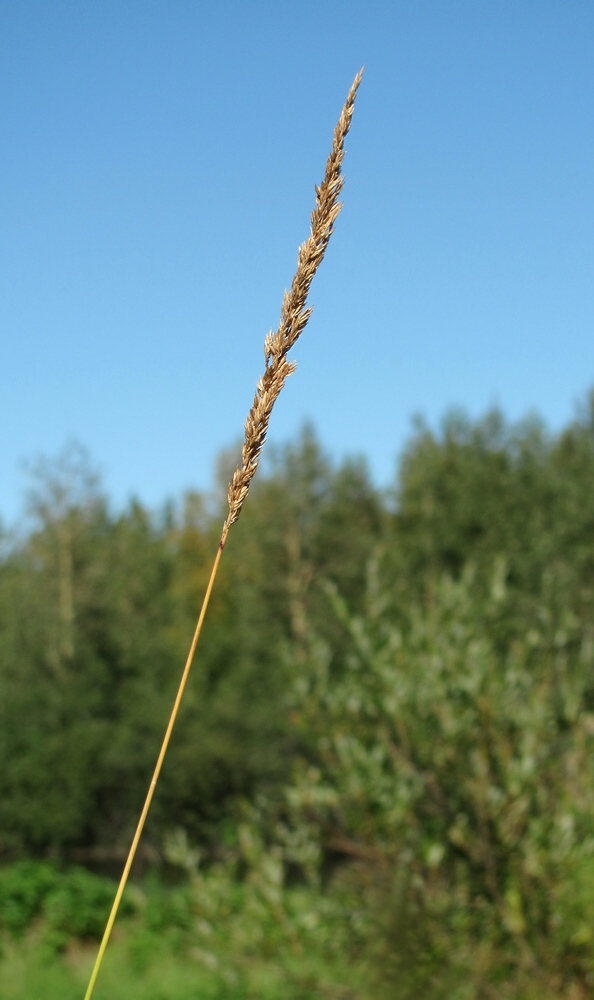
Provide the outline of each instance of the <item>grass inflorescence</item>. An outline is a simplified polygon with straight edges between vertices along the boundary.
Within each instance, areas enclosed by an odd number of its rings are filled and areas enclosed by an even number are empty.
[[[257,467],[266,437],[272,410],[288,377],[295,369],[295,364],[286,357],[306,326],[311,314],[307,299],[314,276],[325,254],[341,205],[339,198],[343,183],[341,169],[345,153],[344,142],[350,128],[357,91],[362,78],[362,69],[354,80],[334,131],[332,149],[327,161],[323,181],[316,189],[316,204],[311,216],[311,233],[298,250],[297,268],[290,289],[284,296],[277,333],[269,333],[264,341],[265,371],[257,386],[254,400],[246,421],[241,461],[230,482],[228,493],[229,512],[225,522],[189,652],[153,774],[87,989],[85,1000],[91,998],[161,771],[190,671],[221,557],[230,527],[238,518]]]

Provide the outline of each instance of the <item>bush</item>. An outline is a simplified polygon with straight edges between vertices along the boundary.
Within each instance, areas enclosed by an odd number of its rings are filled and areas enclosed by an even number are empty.
[[[59,878],[57,870],[51,865],[47,863],[31,861],[22,861],[0,871],[0,927],[17,934],[25,930],[42,912],[44,903],[49,894],[56,888]]]
[[[338,664],[321,643],[312,643],[307,674],[301,663],[296,679],[295,716],[311,749],[288,793],[293,842],[310,837],[309,855],[334,864],[334,878],[355,885],[376,914],[375,943],[381,939],[381,962],[392,997],[469,997],[561,994],[570,988],[590,995],[594,981],[594,638],[591,626],[581,625],[564,603],[562,587],[549,580],[549,599],[533,609],[513,638],[502,628],[509,620],[504,564],[497,564],[488,596],[480,596],[470,570],[457,582],[445,578],[431,587],[426,604],[400,608],[398,627],[387,609],[391,595],[373,579],[365,617],[352,617],[337,599],[336,608],[350,637],[349,655]]]
[[[37,919],[43,919],[46,933],[55,944],[62,944],[72,937],[84,939],[99,939],[103,932],[114,896],[116,887],[112,881],[78,867],[63,871],[47,862],[26,861],[17,863],[0,871],[0,927],[16,934],[22,933]],[[122,902],[123,913],[132,912],[134,906],[128,897]]]

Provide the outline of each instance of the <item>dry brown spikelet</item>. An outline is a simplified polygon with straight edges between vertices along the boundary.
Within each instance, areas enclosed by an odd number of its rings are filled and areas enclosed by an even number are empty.
[[[287,354],[302,332],[312,312],[306,305],[307,296],[314,276],[324,256],[336,220],[342,206],[338,200],[343,184],[341,168],[345,153],[344,142],[351,123],[356,95],[363,73],[361,69],[353,82],[334,133],[332,150],[327,161],[325,175],[321,185],[316,187],[316,205],[311,216],[311,234],[299,248],[297,266],[290,291],[285,292],[278,329],[274,334],[270,331],[265,340],[265,371],[257,386],[254,400],[245,424],[245,435],[240,464],[234,473],[228,489],[229,513],[224,525],[222,540],[223,544],[230,527],[238,518],[252,479],[255,473],[266,437],[271,412],[288,376],[294,372],[296,365],[287,360]]]

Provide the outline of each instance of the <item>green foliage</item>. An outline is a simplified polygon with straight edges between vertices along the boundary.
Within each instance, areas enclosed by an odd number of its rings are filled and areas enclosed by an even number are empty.
[[[347,879],[357,883],[379,923],[373,935],[382,941],[382,965],[391,997],[448,996],[520,996],[527,982],[544,990],[588,989],[594,978],[594,764],[594,715],[591,710],[594,657],[594,628],[578,621],[554,590],[549,604],[536,607],[523,635],[503,647],[499,639],[506,603],[505,566],[496,565],[486,597],[481,594],[471,570],[456,582],[446,578],[434,584],[431,605],[422,609],[415,603],[402,609],[398,626],[388,612],[391,596],[373,576],[364,616],[352,616],[337,598],[337,609],[350,637],[350,648],[341,672],[332,669],[332,659],[322,643],[312,645],[308,681],[299,671],[296,706],[302,727],[315,735],[315,753],[302,763],[288,797],[293,825],[307,830],[321,860],[330,853],[351,861]]]
[[[565,579],[568,603],[580,614],[591,614],[594,609],[594,516],[591,499],[594,488],[594,391],[579,419],[554,439],[536,418],[510,427],[496,410],[474,424],[460,414],[449,414],[438,436],[420,424],[403,457],[399,477],[393,539],[388,560],[409,590],[423,591],[429,581],[444,572],[458,577],[468,561],[473,561],[480,583],[487,585],[493,563],[500,554],[506,557],[508,587],[514,591],[520,614],[529,613],[531,600],[542,595],[542,585],[551,572]]]
[[[67,871],[59,880],[54,890],[46,898],[44,908],[44,916],[48,926],[51,930],[63,935],[65,940],[72,937],[84,939],[100,939],[103,932],[115,893],[115,885],[112,881],[100,877],[80,868],[74,868]],[[123,904],[123,915],[132,911],[132,904],[129,896]]]
[[[8,548],[0,566],[0,850],[8,857],[50,851],[63,857],[73,851],[119,851],[128,845],[187,652],[221,528],[222,511],[197,495],[189,495],[178,512],[169,507],[161,518],[152,516],[136,501],[118,515],[111,514],[83,452],[71,448],[55,464],[41,463],[30,499],[31,533]],[[309,431],[300,442],[275,458],[267,478],[257,483],[228,548],[200,646],[199,663],[192,678],[146,834],[157,845],[165,829],[181,824],[203,841],[217,842],[221,825],[237,814],[241,800],[261,789],[281,788],[290,772],[294,743],[287,713],[283,651],[288,641],[303,641],[304,621],[314,613],[319,626],[336,630],[327,610],[320,581],[329,576],[353,600],[362,590],[367,549],[381,519],[380,505],[361,464],[349,463],[334,471]],[[347,522],[357,529],[343,546],[337,545],[336,534]]]
[[[226,860],[203,870],[183,833],[170,838],[166,850],[170,862],[185,873],[184,883],[169,887],[152,876],[142,887],[134,886],[135,911],[125,907],[105,962],[97,989],[98,998],[151,997],[178,1000],[276,1000],[281,996],[289,1000],[336,998],[348,1000],[354,995],[354,972],[345,959],[349,939],[344,911],[332,900],[323,900],[302,886],[287,886],[281,849],[267,850],[255,826],[242,825],[239,846]],[[0,997],[4,1000],[27,996],[74,996],[83,992],[96,949],[83,948],[84,940],[101,929],[106,916],[104,889],[110,898],[115,887],[78,870],[62,873],[49,865],[20,863],[3,872],[4,899],[21,899],[34,884],[35,901],[21,917],[18,937],[6,938],[0,964]],[[42,880],[44,875],[51,877],[51,886]]]
[[[0,926],[14,933],[22,932],[42,913],[45,900],[56,889],[58,874],[55,868],[48,863],[25,861],[0,871]]]
[[[205,868],[199,865],[197,852],[189,848],[185,833],[179,831],[166,842],[166,854],[170,863],[182,868],[187,878],[183,898],[191,920],[177,920],[178,927],[184,926],[185,938],[180,941],[213,983],[219,981],[221,992],[225,996],[225,982],[232,995],[292,998],[333,996],[352,997],[358,975],[353,963],[344,961],[355,938],[349,925],[350,913],[340,899],[324,898],[301,883],[291,885],[287,875],[286,859],[282,844],[267,844],[253,815],[249,822],[240,823],[237,847],[228,852],[225,860]]]
[[[332,976],[319,988],[310,986],[309,981],[289,976],[273,958],[249,959],[241,976],[227,966],[224,952],[215,967],[206,967],[200,955],[180,954],[155,935],[151,936],[146,946],[142,964],[138,964],[136,953],[137,933],[127,925],[112,942],[94,994],[98,1000],[281,1000],[353,1000],[355,993],[351,985],[340,987],[341,976]],[[89,950],[73,943],[66,955],[54,955],[48,958],[47,951],[30,939],[8,944],[1,966],[0,993],[1,1000],[23,1000],[34,997],[42,997],[46,1000],[80,1000],[86,988],[93,956]],[[349,982],[348,966],[343,962],[342,980]],[[311,956],[308,965],[314,965]]]
[[[362,997],[475,999],[588,996],[594,986],[594,803],[593,799],[594,395],[576,422],[555,437],[534,420],[510,428],[497,412],[476,423],[451,414],[437,434],[420,424],[401,462],[396,491],[388,498],[373,488],[361,461],[332,466],[307,428],[296,443],[270,455],[228,544],[195,667],[143,842],[146,860],[157,857],[168,830],[182,827],[205,859],[200,867],[182,839],[167,849],[187,880],[171,888],[148,882],[132,897],[143,905],[126,930],[129,952],[122,981],[136,972],[159,997],[155,969],[174,955],[199,967],[204,997]],[[84,454],[74,448],[54,464],[39,464],[30,498],[30,531],[17,539],[4,536],[0,570],[0,854],[4,860],[47,856],[115,864],[130,841],[195,622],[222,523],[220,501],[193,493],[156,516],[137,502],[112,513]],[[0,870],[0,925],[5,929],[7,954],[17,955],[9,935],[34,935],[38,926],[49,949],[99,934],[113,887],[36,861]],[[178,995],[194,996],[183,973]],[[119,996],[116,976],[105,995]]]
[[[76,866],[64,872],[47,862],[22,861],[0,870],[0,929],[18,935],[30,929],[35,920],[43,923],[45,942],[53,947],[62,947],[70,938],[95,939],[101,938],[115,892],[115,883]],[[130,898],[123,903],[123,914],[132,913],[133,907]]]

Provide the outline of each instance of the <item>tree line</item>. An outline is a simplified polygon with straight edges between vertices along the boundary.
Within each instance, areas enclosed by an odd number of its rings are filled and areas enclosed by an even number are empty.
[[[452,412],[436,432],[419,422],[401,460],[393,489],[381,491],[372,484],[364,460],[329,461],[310,427],[285,448],[273,449],[228,544],[192,676],[149,823],[144,850],[148,858],[170,831],[180,827],[215,856],[251,801],[280,801],[298,763],[318,754],[294,697],[296,678],[306,677],[314,658],[312,642],[327,651],[329,677],[344,678],[352,640],[337,610],[337,600],[350,616],[366,616],[373,573],[380,575],[386,617],[405,628],[413,609],[432,611],[446,579],[456,583],[472,575],[472,595],[488,601],[497,577],[506,592],[497,614],[488,617],[489,642],[504,650],[532,631],[554,628],[575,636],[594,618],[594,395],[574,422],[554,436],[536,418],[512,427],[497,411],[476,422]],[[56,461],[37,464],[28,499],[29,530],[18,538],[5,534],[0,569],[0,856],[6,859],[37,855],[88,860],[118,857],[127,847],[184,661],[222,524],[222,502],[194,491],[154,513],[137,500],[114,512],[82,449],[73,448]]]

